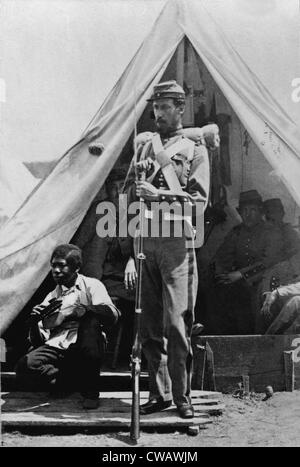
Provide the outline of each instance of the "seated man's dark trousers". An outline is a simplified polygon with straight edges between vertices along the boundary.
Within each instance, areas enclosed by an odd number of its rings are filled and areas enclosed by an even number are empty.
[[[45,387],[50,385],[58,390],[64,391],[79,390],[84,397],[93,399],[99,397],[99,376],[105,350],[105,337],[101,331],[99,317],[94,313],[88,311],[80,320],[76,344],[72,344],[66,350],[53,347],[46,344],[40,346],[32,350],[18,361],[16,368],[17,380],[22,386],[32,390],[38,387]]]

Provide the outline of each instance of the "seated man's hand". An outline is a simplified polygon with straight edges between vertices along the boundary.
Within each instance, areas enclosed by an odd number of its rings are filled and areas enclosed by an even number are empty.
[[[136,193],[138,197],[142,197],[147,200],[151,201],[155,201],[159,199],[159,193],[158,189],[153,186],[153,185],[146,181],[137,181],[136,184]]]
[[[130,257],[126,265],[124,276],[124,280],[125,288],[126,290],[130,289],[131,290],[135,288],[137,277],[137,273],[134,258]]]
[[[243,276],[242,275],[240,271],[233,271],[233,272],[222,274],[220,274],[216,276],[216,280],[217,284],[222,285],[229,285],[234,283],[242,279]]]
[[[277,300],[277,292],[275,291],[271,292],[268,292],[263,295],[265,295],[265,299],[262,307],[260,311],[262,315],[269,319],[272,317],[271,311],[271,307],[273,303]]]
[[[36,305],[32,310],[30,314],[30,316],[39,316],[43,313],[42,312],[46,307],[46,305]]]
[[[46,307],[46,305],[36,305],[32,310],[30,314],[30,323],[37,323],[40,319],[43,311]]]

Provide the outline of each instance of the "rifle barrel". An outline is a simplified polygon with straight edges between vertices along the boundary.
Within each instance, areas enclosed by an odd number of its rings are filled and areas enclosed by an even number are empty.
[[[142,278],[142,267],[145,256],[143,252],[143,234],[144,212],[144,199],[140,196],[139,227],[139,233],[136,260],[137,258],[137,280],[135,302],[134,332],[134,336],[131,359],[132,371],[132,396],[131,417],[130,438],[135,442],[139,439],[140,435],[140,380],[139,382],[141,367],[141,352],[140,329],[140,320],[142,311],[141,306]],[[145,173],[141,171],[140,178],[141,180],[145,179]]]

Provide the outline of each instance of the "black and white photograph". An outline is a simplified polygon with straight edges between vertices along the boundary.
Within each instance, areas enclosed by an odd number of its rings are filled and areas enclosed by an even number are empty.
[[[300,0],[57,0],[0,0],[0,325],[1,389],[0,429],[1,447],[93,448],[82,451],[86,462],[134,464],[153,462],[179,462],[192,465],[203,460],[204,448],[247,447],[300,447]]]

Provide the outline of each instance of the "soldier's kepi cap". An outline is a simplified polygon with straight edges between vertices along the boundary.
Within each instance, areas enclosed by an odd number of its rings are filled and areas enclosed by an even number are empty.
[[[263,205],[264,209],[265,212],[284,211],[284,208],[280,198],[274,198],[264,201]]]
[[[160,99],[171,98],[180,99],[184,100],[185,98],[185,93],[182,87],[174,80],[169,80],[171,81],[162,82],[154,86],[153,93],[150,99],[148,99],[149,102]]]
[[[239,201],[239,205],[237,209],[239,211],[243,206],[251,204],[255,204],[259,206],[263,206],[263,203],[261,195],[256,191],[258,190],[247,190],[249,191],[241,192],[240,194]]]

